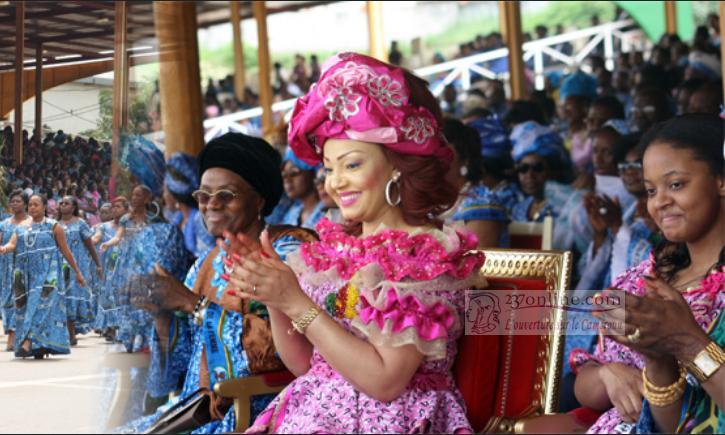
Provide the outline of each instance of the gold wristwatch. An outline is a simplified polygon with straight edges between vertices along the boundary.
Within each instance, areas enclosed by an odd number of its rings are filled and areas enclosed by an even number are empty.
[[[697,354],[693,361],[685,365],[688,371],[696,377],[700,383],[706,382],[713,374],[725,364],[725,351],[719,346],[715,342],[711,341],[704,349]]]

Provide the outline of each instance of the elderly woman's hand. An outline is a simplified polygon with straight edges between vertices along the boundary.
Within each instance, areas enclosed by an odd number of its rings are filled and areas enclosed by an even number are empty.
[[[256,300],[272,308],[278,309],[292,318],[296,318],[297,308],[310,305],[309,299],[300,288],[296,274],[282,261],[273,248],[267,230],[261,234],[261,245],[241,234],[236,236],[234,240],[228,239],[234,263],[229,279],[228,289],[235,292],[240,298]],[[242,247],[237,247],[237,242]]]
[[[625,293],[624,307],[593,314],[602,321],[624,323],[624,335],[606,327],[603,332],[610,336],[610,338],[640,353],[649,359],[659,359],[672,356],[679,360],[689,360],[708,343],[707,335],[697,323],[690,307],[680,293],[660,278],[645,276],[647,295],[643,297]]]

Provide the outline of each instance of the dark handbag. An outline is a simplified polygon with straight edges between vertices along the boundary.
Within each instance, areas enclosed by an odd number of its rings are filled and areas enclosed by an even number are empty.
[[[189,432],[210,422],[212,418],[210,411],[210,403],[211,399],[209,389],[205,388],[199,388],[166,411],[160,416],[159,420],[144,432],[146,434],[155,434],[180,433]]]

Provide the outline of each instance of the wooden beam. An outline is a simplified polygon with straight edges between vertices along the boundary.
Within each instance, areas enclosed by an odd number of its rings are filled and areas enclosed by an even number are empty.
[[[43,62],[43,47],[41,43],[36,46],[35,79],[35,133],[37,136],[38,144],[42,143],[43,138],[42,121],[42,109],[43,95],[42,80],[43,76],[42,72]]]
[[[272,107],[273,94],[270,76],[270,61],[267,26],[267,10],[265,1],[255,1],[252,5],[255,19],[257,24],[258,42],[259,87],[259,98],[262,109],[262,124],[263,136],[268,138],[272,135],[274,128],[274,121]]]
[[[51,9],[44,11],[27,12],[25,16],[26,20],[43,19],[50,17],[53,17],[61,15],[74,14],[80,14],[82,15],[93,14],[97,11],[91,11],[78,7],[73,7],[42,5]],[[8,16],[0,18],[0,23],[13,23],[15,20],[15,14],[11,12]]]
[[[122,134],[126,132],[128,125],[128,74],[127,37],[127,15],[128,11],[126,1],[117,1],[115,4],[114,57],[114,66],[112,124],[111,176],[114,181],[118,174],[118,166],[119,150]],[[111,188],[115,190],[115,181]],[[110,196],[116,195],[114,190]]]
[[[522,45],[523,39],[521,29],[520,1],[513,1],[499,0],[499,17],[501,21],[501,27],[506,35],[506,42],[508,49],[508,59],[511,93],[511,99],[514,100],[526,98],[526,85],[524,72],[523,53]]]
[[[665,26],[667,34],[677,34],[677,24],[676,1],[663,1],[665,10]]]
[[[366,2],[366,6],[368,25],[369,55],[384,62],[388,62],[387,57],[383,31],[382,9],[383,5],[383,1],[376,1],[368,0]]]
[[[234,73],[234,84],[235,94],[237,101],[242,102],[244,101],[246,83],[245,82],[245,69],[241,25],[241,6],[239,1],[230,1],[231,13],[231,22],[233,30],[233,45],[235,72]]]
[[[184,152],[195,156],[204,148],[203,113],[197,33],[196,4],[191,2],[158,1],[153,3],[154,11],[154,18],[160,53],[159,74],[159,88],[161,100],[161,121],[165,136],[165,154],[167,158],[176,152]]]
[[[16,29],[15,56],[15,95],[14,118],[14,129],[13,160],[16,166],[23,164],[23,104],[24,79],[23,70],[24,65],[25,15],[25,5],[22,1],[15,4]]]

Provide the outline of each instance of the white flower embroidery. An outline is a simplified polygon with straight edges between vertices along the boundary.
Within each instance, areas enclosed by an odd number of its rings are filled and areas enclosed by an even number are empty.
[[[328,84],[330,92],[324,103],[324,107],[329,111],[329,120],[334,121],[341,122],[355,115],[359,112],[359,103],[362,99],[361,95],[353,91],[351,86],[337,81]]]
[[[383,74],[371,80],[367,83],[367,88],[370,95],[378,100],[383,106],[387,106],[391,105],[397,107],[401,106],[405,97],[402,91],[402,85],[386,74]]]
[[[420,116],[411,116],[406,119],[404,123],[399,129],[404,133],[407,140],[411,140],[418,144],[423,144],[435,134],[434,128],[430,119]]]

